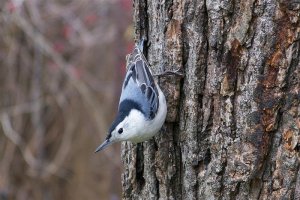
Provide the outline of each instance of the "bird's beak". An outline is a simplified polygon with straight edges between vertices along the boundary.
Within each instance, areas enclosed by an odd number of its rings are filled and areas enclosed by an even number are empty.
[[[107,139],[101,144],[101,145],[97,147],[96,151],[95,149],[95,153],[96,153],[104,149],[110,145],[111,144],[113,143]]]

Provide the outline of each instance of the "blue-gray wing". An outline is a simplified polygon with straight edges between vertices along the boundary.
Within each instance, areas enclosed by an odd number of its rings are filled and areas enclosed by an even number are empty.
[[[141,105],[142,112],[146,115],[148,119],[153,119],[157,112],[159,106],[158,91],[148,64],[144,56],[137,45],[130,55],[128,59],[128,69],[123,85],[122,92],[120,100],[120,104],[125,99],[129,99],[134,101]]]

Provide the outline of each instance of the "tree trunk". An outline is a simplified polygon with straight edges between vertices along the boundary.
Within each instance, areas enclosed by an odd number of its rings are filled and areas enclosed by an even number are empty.
[[[159,135],[150,141],[135,145],[129,142],[122,145],[122,156],[125,167],[123,175],[123,199],[296,199],[300,199],[300,167],[299,163],[300,139],[300,61],[300,1],[253,0],[221,1],[208,0],[156,1],[134,0],[134,18],[136,38],[147,37],[150,44],[146,55],[154,73],[158,73],[162,65],[167,70],[184,70],[184,79],[178,76],[160,77],[158,81],[168,100],[168,115],[164,126]]]

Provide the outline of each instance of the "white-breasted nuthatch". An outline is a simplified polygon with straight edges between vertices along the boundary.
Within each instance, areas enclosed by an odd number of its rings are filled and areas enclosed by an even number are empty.
[[[118,112],[116,117],[110,128],[107,136],[104,142],[97,148],[95,152],[99,152],[111,144],[120,141],[130,141],[136,143],[145,141],[151,138],[159,132],[165,120],[167,112],[167,107],[165,97],[159,86],[155,81],[151,72],[147,61],[143,54],[144,40],[143,40],[137,45],[136,45],[133,51],[129,56],[127,62],[127,66],[128,70],[125,77],[120,98]]]

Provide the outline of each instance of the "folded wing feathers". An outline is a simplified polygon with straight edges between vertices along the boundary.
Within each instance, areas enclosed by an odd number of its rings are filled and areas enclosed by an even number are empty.
[[[130,56],[128,61],[129,61],[130,68],[128,70],[126,78],[125,77],[124,88],[125,88],[130,77],[134,80],[134,81],[139,87],[147,99],[150,107],[150,111],[149,116],[151,119],[155,117],[155,114],[157,111],[159,103],[158,95],[158,91],[156,87],[155,83],[150,70],[148,66],[147,62],[144,56],[137,46],[133,51],[133,52]]]

